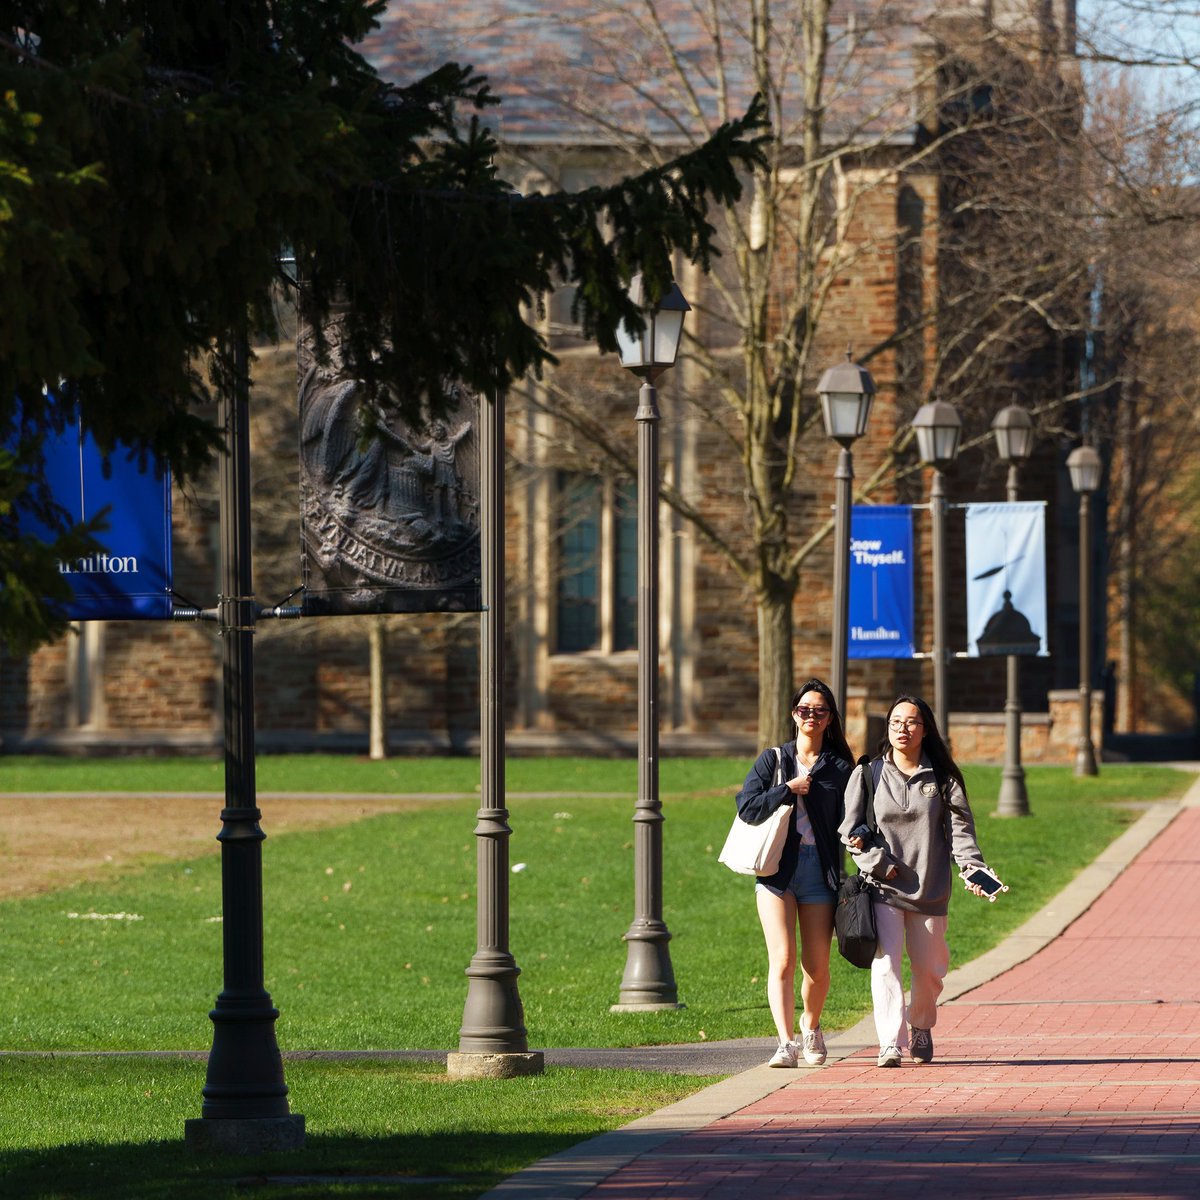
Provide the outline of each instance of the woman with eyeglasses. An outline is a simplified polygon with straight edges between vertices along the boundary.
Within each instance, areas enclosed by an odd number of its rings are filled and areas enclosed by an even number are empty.
[[[829,987],[829,961],[841,857],[838,828],[843,812],[843,795],[853,764],[832,692],[824,682],[811,678],[794,692],[790,708],[797,738],[780,747],[781,784],[774,784],[777,766],[774,747],[766,749],[757,759],[737,797],[738,815],[749,824],[760,824],[782,805],[795,806],[795,819],[790,822],[777,873],[756,879],[756,901],[768,953],[767,998],[780,1043],[767,1066],[795,1068],[801,1056],[812,1067],[826,1062],[826,1048],[819,1020]],[[802,1010],[797,1041],[795,1019],[795,978],[797,962],[797,928],[799,932]]]
[[[949,964],[947,917],[951,888],[951,859],[963,870],[984,864],[962,775],[938,729],[932,712],[925,700],[905,694],[894,701],[888,714],[886,735],[869,767],[856,766],[845,791],[845,814],[839,831],[859,870],[873,882],[878,945],[870,970],[874,1017],[880,1049],[878,1067],[900,1067],[905,1052],[917,1065],[932,1062],[937,1002]],[[879,832],[873,833],[866,823],[867,782],[863,770],[870,769],[874,780],[874,813]],[[901,962],[907,948],[911,971],[911,999],[906,1007]],[[983,896],[981,887],[967,883],[968,890]]]

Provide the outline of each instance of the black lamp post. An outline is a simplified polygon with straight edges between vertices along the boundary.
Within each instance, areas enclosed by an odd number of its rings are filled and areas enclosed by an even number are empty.
[[[921,461],[934,467],[930,498],[932,524],[933,618],[934,707],[937,724],[943,737],[948,738],[947,689],[948,641],[946,623],[945,517],[947,508],[943,470],[957,458],[961,435],[961,421],[955,408],[945,401],[935,400],[922,406],[914,416],[912,426],[916,434]]]
[[[1074,449],[1066,460],[1073,488],[1079,496],[1080,553],[1079,566],[1079,589],[1080,727],[1074,769],[1076,775],[1097,775],[1098,769],[1091,734],[1091,538],[1090,503],[1091,496],[1099,487],[1102,474],[1102,462],[1097,451],[1087,444]]]
[[[658,759],[659,565],[659,415],[655,380],[676,362],[684,315],[691,308],[674,282],[655,308],[645,308],[642,276],[636,275],[630,283],[630,298],[644,310],[645,328],[641,336],[634,336],[623,324],[617,332],[622,365],[643,379],[635,418],[638,429],[638,601],[637,624],[638,660],[638,796],[635,812],[635,918],[626,934],[627,960],[618,1002],[612,1011],[645,1011],[680,1008],[668,947],[670,936],[662,917],[662,815],[659,794]]]
[[[234,345],[236,379],[222,392],[221,411],[227,453],[219,457],[221,566],[222,592],[217,606],[222,649],[225,762],[225,806],[221,813],[222,924],[224,985],[211,1012],[214,1034],[208,1064],[201,1118],[185,1121],[185,1145],[200,1152],[256,1153],[304,1147],[304,1116],[290,1114],[281,1056],[273,1028],[278,1015],[264,986],[261,813],[256,804],[253,645],[257,608],[252,591],[250,530],[248,350],[244,334]]]
[[[1021,711],[1019,693],[1019,655],[1009,654],[1007,658],[1007,692],[1005,706],[1005,759],[996,814],[1003,816],[1029,815],[1030,810],[1024,770],[1021,761]],[[1019,500],[1019,466],[1031,455],[1034,438],[1032,419],[1024,408],[1013,404],[1001,410],[994,419],[992,427],[1001,461],[1007,464],[1007,500],[1014,503]]]
[[[835,474],[835,546],[833,596],[831,662],[832,688],[842,721],[846,721],[846,694],[848,670],[848,632],[849,568],[853,471],[852,444],[865,433],[876,388],[869,372],[863,367],[852,362],[849,349],[845,361],[825,371],[818,385],[826,434],[840,445],[838,464]]]

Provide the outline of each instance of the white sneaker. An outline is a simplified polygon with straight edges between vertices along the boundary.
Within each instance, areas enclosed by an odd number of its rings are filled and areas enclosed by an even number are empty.
[[[793,1068],[797,1067],[798,1056],[796,1043],[789,1041],[780,1044],[778,1048],[767,1063],[767,1067],[778,1068]]]
[[[892,1044],[880,1050],[877,1061],[877,1066],[883,1068],[897,1068],[901,1066],[902,1058],[901,1054],[898,1048]]]
[[[820,1027],[809,1030],[801,1026],[803,1056],[807,1064],[813,1066],[822,1065],[826,1062],[827,1054],[825,1042]]]

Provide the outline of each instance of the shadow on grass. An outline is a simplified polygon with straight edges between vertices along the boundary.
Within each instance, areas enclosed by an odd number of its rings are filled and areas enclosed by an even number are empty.
[[[186,1149],[182,1140],[137,1144],[77,1144],[47,1149],[0,1152],[0,1196],[10,1200],[215,1200],[255,1197],[419,1197],[424,1200],[470,1200],[531,1162],[595,1136],[595,1128],[547,1133],[489,1133],[473,1130],[428,1135],[358,1136],[310,1136],[303,1151],[247,1157],[200,1155]]]

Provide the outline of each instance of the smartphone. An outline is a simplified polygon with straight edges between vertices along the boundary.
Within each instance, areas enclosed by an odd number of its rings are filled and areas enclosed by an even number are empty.
[[[987,868],[975,867],[963,873],[962,877],[967,883],[980,886],[990,902],[994,902],[998,894],[1009,890],[996,875]]]

